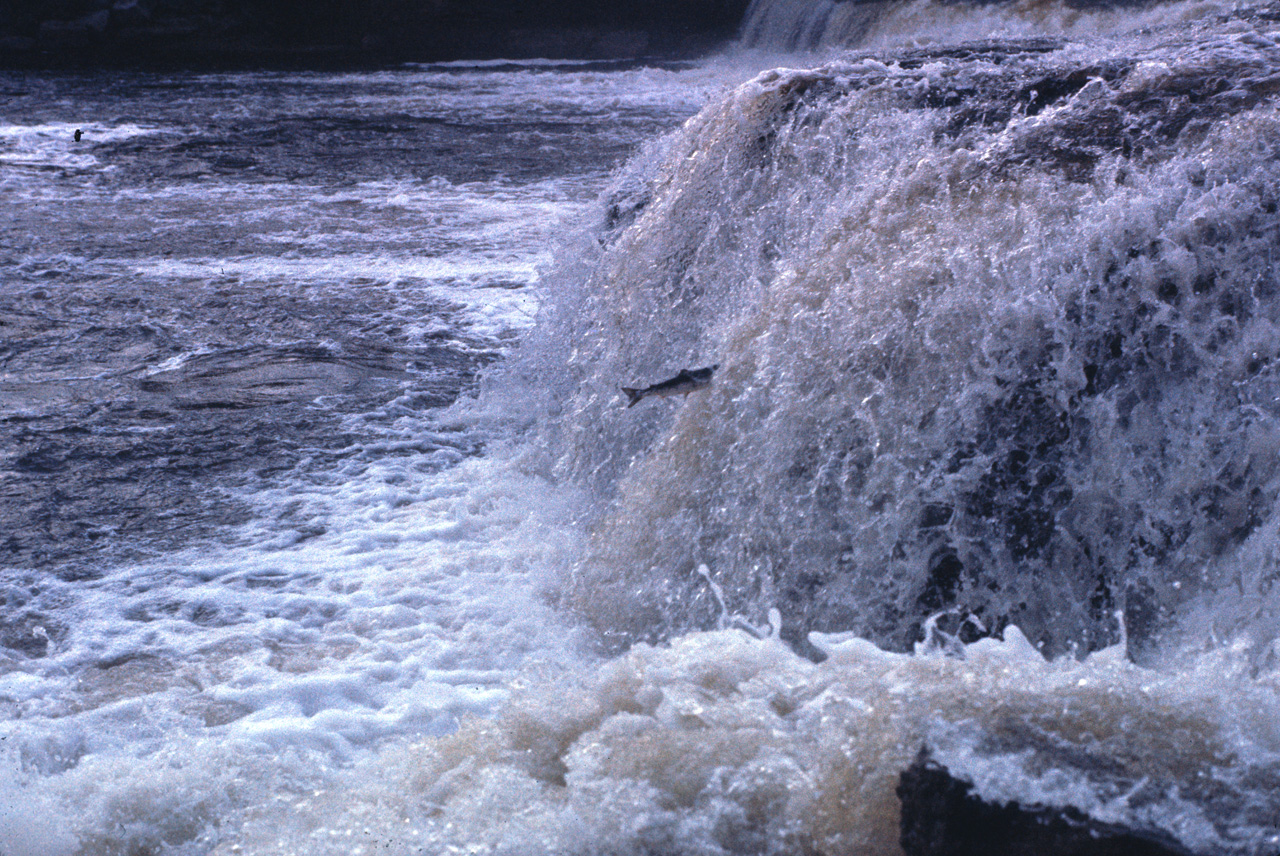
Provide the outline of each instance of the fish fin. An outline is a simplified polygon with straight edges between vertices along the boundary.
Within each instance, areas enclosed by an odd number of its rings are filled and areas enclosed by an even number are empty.
[[[633,388],[621,387],[621,391],[627,395],[629,400],[627,406],[628,408],[633,406],[643,397],[640,390]]]

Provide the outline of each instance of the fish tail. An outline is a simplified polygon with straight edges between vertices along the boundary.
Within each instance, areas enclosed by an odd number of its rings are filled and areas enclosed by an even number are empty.
[[[627,408],[634,406],[643,396],[641,390],[633,388],[621,387],[621,391],[627,395],[629,400],[628,400]]]

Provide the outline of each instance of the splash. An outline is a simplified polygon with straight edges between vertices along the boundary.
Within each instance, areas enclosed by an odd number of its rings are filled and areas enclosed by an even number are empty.
[[[240,845],[216,853],[468,852],[490,854],[733,854],[893,854],[898,852],[898,776],[926,743],[997,797],[1085,808],[1097,818],[1167,831],[1204,852],[1247,852],[1265,846],[1275,829],[1258,820],[1275,811],[1274,794],[1249,794],[1247,782],[1274,776],[1280,734],[1274,716],[1278,687],[1248,679],[1216,656],[1177,678],[1140,669],[1113,648],[1084,659],[1045,660],[1011,627],[1005,638],[958,646],[961,656],[891,654],[855,638],[814,636],[829,659],[814,665],[779,642],[732,630],[692,634],[663,647],[636,646],[626,655],[569,679],[532,681],[495,720],[474,721],[447,739],[392,748],[295,803],[270,807],[249,821]],[[1046,754],[1105,759],[1109,777],[1102,788],[1080,771],[1036,767]],[[1213,786],[1176,791],[1200,771]],[[978,746],[974,734],[997,735],[1001,749]],[[1265,727],[1245,733],[1235,729],[1242,715]],[[1225,688],[1234,698],[1230,712],[1219,701]]]
[[[893,649],[908,650],[927,615],[952,607],[992,631],[1014,622],[1045,652],[1101,648],[1118,639],[1114,612],[1124,611],[1138,656],[1210,592],[1259,597],[1274,577],[1277,428],[1272,367],[1276,357],[1277,113],[1269,92],[1280,54],[1271,24],[1243,19],[1224,29],[1086,49],[1016,41],[904,54],[890,65],[871,58],[761,74],[651,150],[616,185],[598,233],[569,255],[523,365],[552,400],[540,414],[545,471],[594,497],[579,520],[591,544],[562,587],[564,601],[621,644],[716,625],[719,598],[696,569],[706,563],[731,612],[761,625],[770,607],[782,611],[784,638],[800,641],[809,630],[854,631]],[[716,385],[683,403],[629,410],[619,405],[620,382],[718,361]],[[1262,652],[1275,632],[1269,609],[1251,620]]]
[[[1277,546],[1277,246],[1280,34],[1269,17],[1240,14],[1174,31],[1075,46],[1039,37],[910,50],[761,73],[640,154],[606,195],[596,226],[569,238],[540,286],[548,298],[529,341],[478,401],[450,412],[488,452],[423,479],[391,462],[381,477],[306,496],[284,487],[280,503],[332,503],[351,524],[214,559],[186,556],[90,586],[45,582],[14,633],[51,668],[3,674],[10,734],[0,758],[0,796],[30,809],[0,809],[0,847],[12,854],[215,853],[896,854],[898,775],[925,747],[992,797],[1078,808],[1102,820],[1162,831],[1193,848],[1236,855],[1275,852],[1278,825]],[[627,410],[619,385],[718,363],[715,385],[694,395]],[[570,615],[584,618],[618,654],[609,660],[582,653]],[[413,421],[395,441],[414,448],[422,425]],[[543,582],[561,613],[546,609],[534,589]],[[111,595],[130,587],[128,615]]]
[[[1280,351],[1275,303],[1280,119],[1272,99],[1280,42],[1271,22],[1241,16],[1219,27],[1079,48],[1043,39],[999,41],[764,72],[641,153],[604,199],[598,226],[566,244],[537,327],[502,379],[491,380],[478,406],[520,426],[514,464],[563,503],[576,559],[551,574],[552,598],[625,651],[560,672],[527,671],[501,712],[432,741],[386,745],[317,788],[247,812],[239,834],[216,853],[461,852],[496,854],[897,854],[899,776],[924,747],[996,799],[1078,809],[1101,821],[1158,831],[1197,851],[1254,855],[1277,845],[1276,615],[1266,596],[1275,577],[1277,412],[1272,367]],[[685,366],[719,364],[714,385],[694,396],[627,409],[618,386]]]

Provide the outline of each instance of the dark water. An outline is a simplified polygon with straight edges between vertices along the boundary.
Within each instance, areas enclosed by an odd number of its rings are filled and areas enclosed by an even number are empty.
[[[451,402],[499,352],[504,335],[473,331],[447,292],[452,280],[493,290],[527,288],[532,274],[504,263],[452,272],[449,260],[474,253],[536,254],[542,248],[454,234],[449,221],[459,203],[481,212],[489,200],[533,184],[552,207],[571,208],[639,143],[679,118],[677,112],[593,99],[593,67],[414,70],[355,75],[6,75],[0,79],[4,107],[0,173],[8,202],[0,216],[0,533],[0,564],[93,575],[101,561],[135,557],[214,535],[253,516],[243,496],[291,471],[321,479],[359,467],[363,449],[402,415],[414,416]],[[542,76],[550,82],[548,97],[504,104],[514,79]],[[393,198],[430,185],[437,198],[423,205]],[[440,450],[445,461],[473,450],[471,441]],[[315,533],[324,523],[297,521],[297,538]],[[504,216],[497,201],[477,218]]]

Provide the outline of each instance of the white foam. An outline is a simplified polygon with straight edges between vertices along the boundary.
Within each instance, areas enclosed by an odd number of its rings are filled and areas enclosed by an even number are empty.
[[[1016,51],[998,62],[940,59],[917,69],[849,59],[811,69],[765,71],[674,133],[661,158],[639,161],[620,185],[639,188],[634,216],[592,246],[575,247],[549,280],[563,284],[533,340],[520,382],[548,387],[550,402],[531,416],[547,439],[548,470],[597,492],[599,511],[587,555],[565,583],[567,597],[607,633],[646,639],[654,626],[706,626],[715,600],[694,569],[706,562],[729,610],[760,625],[767,609],[793,597],[841,627],[886,640],[903,631],[934,583],[932,563],[950,549],[972,582],[956,582],[958,600],[985,617],[1015,614],[1038,642],[1066,647],[1088,633],[1093,645],[1110,639],[1116,624],[1093,599],[1147,596],[1153,608],[1177,610],[1197,588],[1231,588],[1208,578],[1249,563],[1230,533],[1275,515],[1273,401],[1247,408],[1230,366],[1248,365],[1274,324],[1272,303],[1254,298],[1254,281],[1269,281],[1270,194],[1274,106],[1226,114],[1203,140],[1180,139],[1134,164],[1119,153],[1100,156],[1094,173],[1077,176],[1065,155],[1096,104],[1164,104],[1170,89],[1221,72],[1261,99],[1279,58],[1264,20],[1252,35],[1196,33],[1193,44],[1088,44],[1047,55]],[[1120,58],[1166,63],[1110,85],[1096,81],[1036,113],[1000,100],[1079,62],[1101,67]],[[715,384],[682,404],[620,408],[617,385],[719,362]],[[1117,370],[1112,334],[1133,345],[1132,369],[1095,394],[1086,374]],[[1006,473],[1003,461],[1024,455],[1043,476],[1040,488]],[[1232,300],[1201,297],[1205,282],[1248,303],[1247,322],[1231,317]],[[965,108],[936,110],[930,100],[954,91],[974,92]],[[1209,222],[1233,237],[1225,256],[1202,239]],[[986,92],[1002,92],[985,106],[1009,119],[989,126],[978,120]],[[1265,600],[1260,570],[1249,570],[1246,597]],[[1247,489],[1217,481],[1225,473],[1246,473],[1257,480]],[[1207,300],[1205,314],[1171,302],[1169,289],[1191,301]],[[1241,496],[1202,517],[1219,491]],[[1177,121],[1135,108],[1134,122]],[[1166,333],[1186,344],[1146,349]],[[1274,545],[1274,529],[1263,526],[1258,545]],[[1273,399],[1273,384],[1257,378],[1258,394]],[[1271,616],[1257,623],[1260,636],[1275,629]]]
[[[898,776],[927,742],[940,748],[954,731],[998,729],[1017,721],[1082,752],[1117,752],[1133,780],[1167,781],[1186,766],[1249,760],[1276,763],[1276,734],[1240,733],[1241,716],[1277,724],[1275,688],[1233,673],[1227,686],[1209,670],[1174,676],[1153,673],[1111,657],[1046,662],[1014,630],[1006,643],[989,640],[967,647],[964,658],[891,654],[853,640],[831,646],[828,661],[813,665],[777,642],[733,630],[692,634],[659,648],[640,646],[621,658],[558,680],[531,680],[492,721],[475,721],[448,738],[388,747],[340,774],[327,790],[304,803],[255,810],[234,846],[254,853],[341,853],[354,838],[399,852],[449,852],[578,853],[606,843],[614,853],[790,852],[800,842],[815,852],[886,854],[898,852]],[[1105,820],[1164,824],[1207,849],[1224,845],[1209,826],[1178,819],[1195,808],[1178,800],[1147,812],[1127,808],[1122,798],[1107,803],[1066,773],[1039,774],[1006,755],[983,756],[954,749],[949,756],[992,797],[1084,806]],[[1217,703],[1224,689],[1241,703],[1233,709]],[[219,854],[237,852],[228,841]]]
[[[112,125],[90,123],[81,125],[67,124],[0,125],[0,167],[29,167],[67,169],[89,169],[97,166],[100,162],[92,153],[92,146],[101,143],[113,143],[167,132],[164,128],[143,126],[127,123]],[[84,132],[79,143],[73,138],[77,127]]]
[[[250,546],[217,555],[180,554],[150,566],[120,569],[93,583],[66,587],[54,595],[71,625],[42,660],[9,664],[0,679],[0,700],[7,714],[0,731],[10,762],[27,770],[19,780],[64,818],[60,827],[77,836],[133,836],[137,830],[112,833],[108,817],[70,808],[66,795],[93,784],[118,811],[141,814],[140,823],[166,824],[152,810],[199,815],[213,798],[219,813],[241,808],[234,794],[196,798],[209,756],[256,770],[259,785],[275,778],[282,758],[304,753],[322,760],[322,771],[303,777],[310,782],[388,737],[450,733],[462,718],[491,714],[508,695],[510,682],[524,663],[562,663],[575,649],[575,634],[539,598],[539,569],[555,563],[562,537],[538,532],[557,512],[545,501],[530,515],[530,495],[545,490],[496,461],[471,459],[409,493],[373,483],[346,486],[345,519],[335,530],[286,549]],[[152,806],[132,803],[138,790],[151,795],[154,782],[177,776],[185,797],[171,796]],[[14,829],[4,842],[39,841],[40,817],[1,819]],[[152,769],[157,750],[182,769]]]

